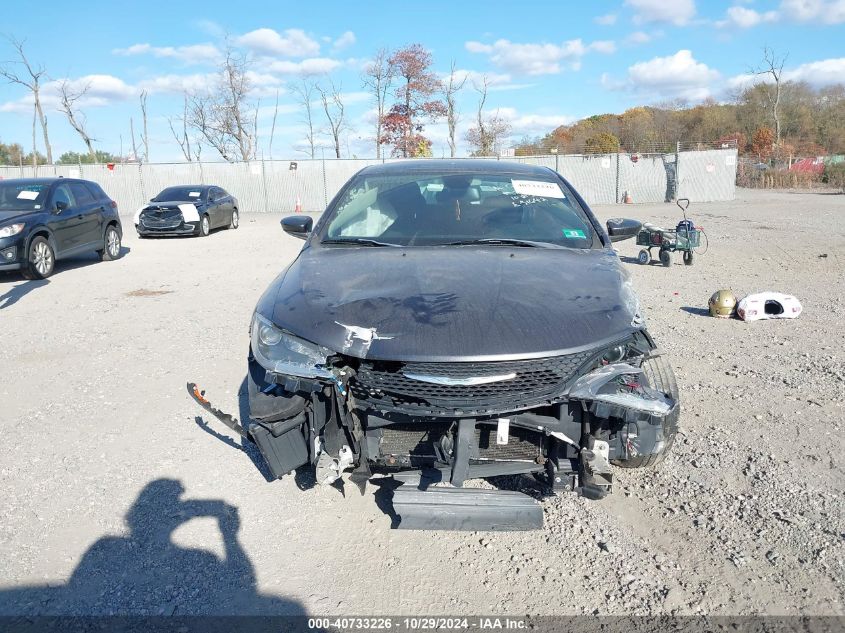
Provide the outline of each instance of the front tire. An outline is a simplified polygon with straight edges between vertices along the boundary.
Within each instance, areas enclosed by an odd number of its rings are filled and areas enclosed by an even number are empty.
[[[683,256],[683,263],[688,266],[691,266],[693,263],[693,252],[691,251],[684,251]]]
[[[22,269],[22,273],[25,278],[30,280],[41,279],[45,279],[53,274],[55,263],[55,254],[49,242],[46,238],[39,236],[32,240],[29,248],[27,261]]]
[[[612,460],[614,465],[624,468],[643,468],[655,466],[663,461],[673,446],[680,424],[680,407],[676,406],[672,413],[663,420],[663,430],[664,444],[659,453],[639,455],[623,460]],[[676,380],[672,368],[663,356],[656,356],[648,359],[642,363],[643,374],[652,388],[665,393],[677,402],[679,401],[679,392]]]
[[[644,249],[639,251],[637,259],[638,263],[644,265],[648,264],[650,260],[650,254],[648,250]]]
[[[234,209],[232,215],[229,227],[229,229],[237,229],[239,225],[239,214],[237,209]]]
[[[115,226],[111,225],[106,229],[104,240],[104,248],[98,252],[102,261],[112,261],[117,259],[120,257],[121,245],[121,237],[119,232]]]
[[[665,267],[671,266],[671,256],[669,250],[661,250],[659,255],[661,263]]]
[[[200,219],[198,234],[201,237],[207,237],[210,232],[210,221],[208,215],[203,215]]]

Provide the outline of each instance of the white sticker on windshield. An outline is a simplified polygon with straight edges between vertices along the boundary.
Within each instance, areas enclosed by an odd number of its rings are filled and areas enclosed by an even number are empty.
[[[16,198],[26,200],[34,200],[38,197],[39,193],[38,191],[21,190],[18,194]]]
[[[559,185],[553,182],[521,180],[512,180],[512,184],[516,193],[526,195],[564,199],[565,196]]]
[[[201,192],[196,191],[192,191],[190,192],[189,193],[189,197],[199,197],[201,194]]]

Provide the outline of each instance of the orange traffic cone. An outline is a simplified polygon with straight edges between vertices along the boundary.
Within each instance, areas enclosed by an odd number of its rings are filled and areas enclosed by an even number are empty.
[[[633,201],[632,197],[629,192],[626,191],[624,197],[624,203],[631,204]]]
[[[302,213],[302,209],[301,200],[299,196],[297,196],[296,200],[295,209],[295,213]]]

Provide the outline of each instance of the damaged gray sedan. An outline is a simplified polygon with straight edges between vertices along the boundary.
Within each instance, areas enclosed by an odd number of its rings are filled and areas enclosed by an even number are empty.
[[[572,490],[599,500],[612,490],[613,465],[632,468],[656,465],[671,448],[679,426],[678,390],[672,371],[646,330],[632,286],[602,226],[572,187],[551,169],[496,161],[425,161],[397,162],[364,168],[343,187],[315,226],[307,215],[284,218],[283,230],[306,241],[295,261],[275,279],[258,302],[252,322],[248,367],[250,419],[247,430],[209,405],[193,384],[194,397],[228,424],[256,443],[276,478],[303,466],[313,468],[319,484],[331,484],[345,474],[362,488],[373,475],[389,473],[401,484],[392,495],[400,528],[527,529],[542,525],[542,510],[532,497],[516,492],[462,487],[468,479],[532,473],[550,491]]]

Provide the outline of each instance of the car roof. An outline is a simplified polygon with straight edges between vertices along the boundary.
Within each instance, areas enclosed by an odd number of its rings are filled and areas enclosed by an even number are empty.
[[[33,184],[48,185],[58,181],[65,181],[69,182],[78,181],[78,179],[73,179],[57,177],[37,177],[33,178],[24,178],[2,179],[3,184],[9,183],[15,185],[29,185]]]
[[[546,167],[531,165],[510,161],[503,161],[492,159],[462,159],[458,160],[442,159],[423,159],[421,160],[403,160],[368,166],[361,170],[361,175],[396,175],[417,173],[421,174],[462,173],[470,172],[475,174],[502,175],[542,176],[548,177],[552,171]]]
[[[206,184],[202,185],[194,184],[178,184],[174,185],[169,185],[163,188],[162,191],[172,188],[178,188],[201,189],[206,189],[212,187],[216,187],[220,188],[219,186],[215,185]]]

